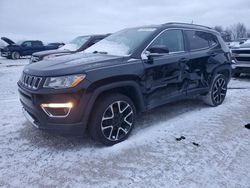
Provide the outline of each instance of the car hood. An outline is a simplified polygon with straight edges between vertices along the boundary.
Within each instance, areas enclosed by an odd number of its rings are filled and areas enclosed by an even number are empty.
[[[61,56],[45,60],[40,61],[36,63],[30,64],[25,66],[24,71],[27,75],[28,74],[36,76],[58,76],[74,74],[84,73],[90,70],[107,66],[110,66],[119,64],[124,63],[123,59],[125,57],[102,54],[79,53],[78,53],[77,54]]]
[[[8,44],[11,45],[16,43],[14,42],[8,38],[6,37],[1,37],[1,41],[2,40]]]
[[[31,54],[34,56],[43,57],[49,55],[63,53],[68,53],[73,51],[67,50],[61,50],[55,49],[57,50],[47,50],[38,52]]]

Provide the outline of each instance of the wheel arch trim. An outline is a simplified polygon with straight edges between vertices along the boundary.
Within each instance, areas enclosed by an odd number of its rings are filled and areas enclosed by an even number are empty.
[[[136,81],[130,80],[132,81],[121,81],[113,83],[106,84],[102,86],[97,88],[92,92],[90,92],[90,95],[89,100],[86,106],[88,107],[85,112],[83,117],[83,121],[86,125],[87,124],[90,118],[91,113],[94,108],[95,103],[98,98],[104,93],[110,91],[114,90],[113,89],[129,87],[133,88],[136,94],[136,96],[135,97],[138,103],[140,111],[144,111],[146,107],[144,100],[143,95],[141,91],[140,87]]]
[[[231,78],[232,70],[231,64],[224,64],[215,68],[211,71],[211,76],[210,85],[211,87],[212,81],[218,73],[227,72],[228,74],[228,83]]]

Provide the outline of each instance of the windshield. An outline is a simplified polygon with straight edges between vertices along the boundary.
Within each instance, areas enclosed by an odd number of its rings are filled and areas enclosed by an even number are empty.
[[[22,39],[21,41],[19,41],[15,44],[21,45],[24,41]]]
[[[101,53],[105,53],[113,55],[124,56],[130,55],[142,42],[156,30],[156,28],[152,28],[146,27],[148,28],[137,28],[125,29],[117,32],[105,38],[101,41],[92,46],[86,50],[85,51],[85,52],[90,53],[96,53],[100,52]]]
[[[59,49],[63,50],[69,50],[73,51],[77,50],[89,40],[90,36],[80,36],[76,38],[71,41],[70,43],[66,44]]]

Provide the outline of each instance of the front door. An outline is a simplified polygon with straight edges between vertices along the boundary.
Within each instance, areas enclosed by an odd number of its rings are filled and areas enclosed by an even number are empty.
[[[32,53],[32,45],[31,41],[25,41],[27,42],[23,42],[21,46],[22,46],[22,55],[24,56],[33,54]]]
[[[169,53],[156,56],[150,56],[150,63],[144,62],[145,70],[145,81],[146,95],[149,109],[150,108],[163,104],[181,96],[186,94],[186,90],[185,73],[186,63],[189,59],[189,54],[186,52],[184,44],[183,34],[182,30],[176,29],[170,29],[172,30],[167,30],[162,33],[152,42],[148,48],[149,49],[154,46],[165,46],[169,49]]]

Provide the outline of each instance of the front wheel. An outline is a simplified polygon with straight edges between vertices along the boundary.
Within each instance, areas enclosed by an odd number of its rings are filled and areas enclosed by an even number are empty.
[[[119,94],[108,94],[98,100],[96,103],[95,109],[92,113],[90,122],[89,127],[89,132],[92,138],[106,145],[110,146],[125,140],[131,132],[134,126],[136,115],[136,110],[134,105],[131,99],[125,95]]]
[[[207,104],[214,107],[219,105],[222,104],[226,96],[227,90],[227,79],[224,75],[220,74],[219,74],[217,75],[216,75],[213,81],[209,92],[203,97],[203,101]]]

